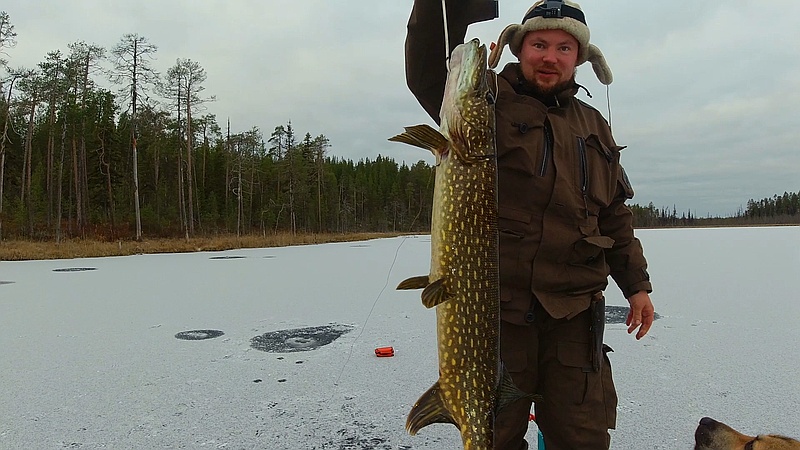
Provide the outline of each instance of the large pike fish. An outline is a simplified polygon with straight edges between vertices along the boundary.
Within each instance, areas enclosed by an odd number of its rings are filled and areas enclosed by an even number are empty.
[[[431,237],[432,258],[429,274],[408,279],[400,283],[397,289],[423,289],[422,302],[427,308],[436,307],[439,370],[439,380],[416,402],[409,415],[406,426],[412,435],[431,423],[453,423],[460,429],[464,449],[491,449],[493,442],[493,420],[496,412],[503,404],[525,395],[513,386],[499,359],[499,293],[495,129],[494,101],[488,82],[486,47],[475,39],[455,48],[451,54],[443,102],[440,113],[441,125],[438,131],[427,125],[407,127],[405,132],[390,139],[431,150],[436,158]]]

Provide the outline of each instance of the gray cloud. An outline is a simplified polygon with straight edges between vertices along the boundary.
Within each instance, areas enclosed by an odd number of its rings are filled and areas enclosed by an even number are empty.
[[[795,23],[800,14],[800,2],[777,0],[768,4],[747,0],[720,2],[646,2],[631,0],[583,1],[593,40],[604,52],[616,77],[610,92],[613,129],[618,143],[627,146],[622,159],[637,192],[634,202],[690,209],[697,215],[733,213],[748,200],[800,189],[800,135],[800,33]],[[12,67],[36,65],[51,50],[65,50],[68,43],[81,40],[111,48],[124,33],[137,32],[159,47],[155,68],[164,72],[179,58],[189,58],[201,64],[207,72],[206,94],[218,97],[207,109],[223,123],[230,116],[233,132],[259,126],[267,138],[274,127],[291,120],[298,133],[325,134],[332,142],[331,154],[354,160],[386,155],[412,164],[419,160],[433,161],[425,151],[385,141],[407,125],[431,122],[405,87],[403,53],[405,27],[412,2],[356,0],[345,2],[318,0],[157,1],[119,2],[99,1],[11,0],[4,5],[18,33],[19,46],[7,52]],[[500,19],[471,26],[467,35],[493,42],[505,24],[518,21],[533,1],[500,0]],[[606,91],[587,66],[580,69],[578,79],[595,96],[587,101],[607,114]],[[503,63],[514,59],[507,51]]]

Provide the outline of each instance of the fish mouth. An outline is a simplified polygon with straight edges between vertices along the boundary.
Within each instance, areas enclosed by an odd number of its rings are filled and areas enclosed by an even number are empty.
[[[487,80],[487,49],[477,38],[456,46],[450,57],[444,99],[440,113],[442,133],[449,139],[451,152],[460,160],[464,162],[475,161],[475,157],[485,153],[484,145],[477,142],[487,142],[493,130],[493,112],[490,103],[490,92]]]
[[[481,44],[478,39],[473,39],[457,47],[453,51],[450,58],[449,66],[450,76],[457,76],[458,82],[454,83],[456,90],[460,97],[466,96],[475,95],[486,90],[486,83],[487,53],[486,46]]]

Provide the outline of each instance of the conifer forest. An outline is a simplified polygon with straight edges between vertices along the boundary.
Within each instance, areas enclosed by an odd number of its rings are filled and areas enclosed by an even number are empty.
[[[226,233],[241,234],[291,232],[423,231],[429,229],[433,183],[433,168],[423,162],[409,166],[381,156],[356,162],[329,156],[330,142],[323,133],[297,132],[289,121],[266,131],[255,127],[245,132],[231,133],[228,121],[203,113],[203,105],[214,100],[204,92],[205,70],[191,59],[179,59],[166,73],[158,74],[151,65],[157,47],[142,36],[127,33],[110,49],[82,42],[70,43],[68,54],[53,50],[34,68],[15,68],[12,61],[0,61],[0,134],[0,238],[22,238],[42,240],[84,237],[111,239]],[[0,50],[14,46],[16,35],[7,13],[0,13]]]

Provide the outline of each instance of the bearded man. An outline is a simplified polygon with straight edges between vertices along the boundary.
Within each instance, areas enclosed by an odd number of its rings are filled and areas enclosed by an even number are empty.
[[[634,193],[620,162],[620,150],[602,113],[575,97],[581,87],[575,81],[576,68],[588,61],[601,84],[611,84],[613,75],[601,51],[591,43],[585,14],[576,2],[547,0],[534,3],[519,23],[505,27],[489,57],[489,68],[495,68],[506,45],[517,59],[494,76],[498,181],[498,223],[500,231],[501,358],[516,385],[524,391],[543,396],[535,405],[535,416],[548,450],[610,448],[609,429],[615,428],[617,399],[607,353],[612,350],[603,344],[604,292],[610,275],[629,301],[628,332],[640,339],[651,329],[655,311],[649,295],[652,289],[642,246],[634,235],[631,210],[624,204]],[[438,123],[446,76],[442,0],[415,0],[409,23],[406,44],[406,71],[408,86],[429,115]],[[518,450],[527,449],[526,435],[531,402],[524,399],[502,409],[495,419],[495,449]],[[497,2],[484,0],[447,1],[449,50],[463,42],[468,24],[497,17]]]

